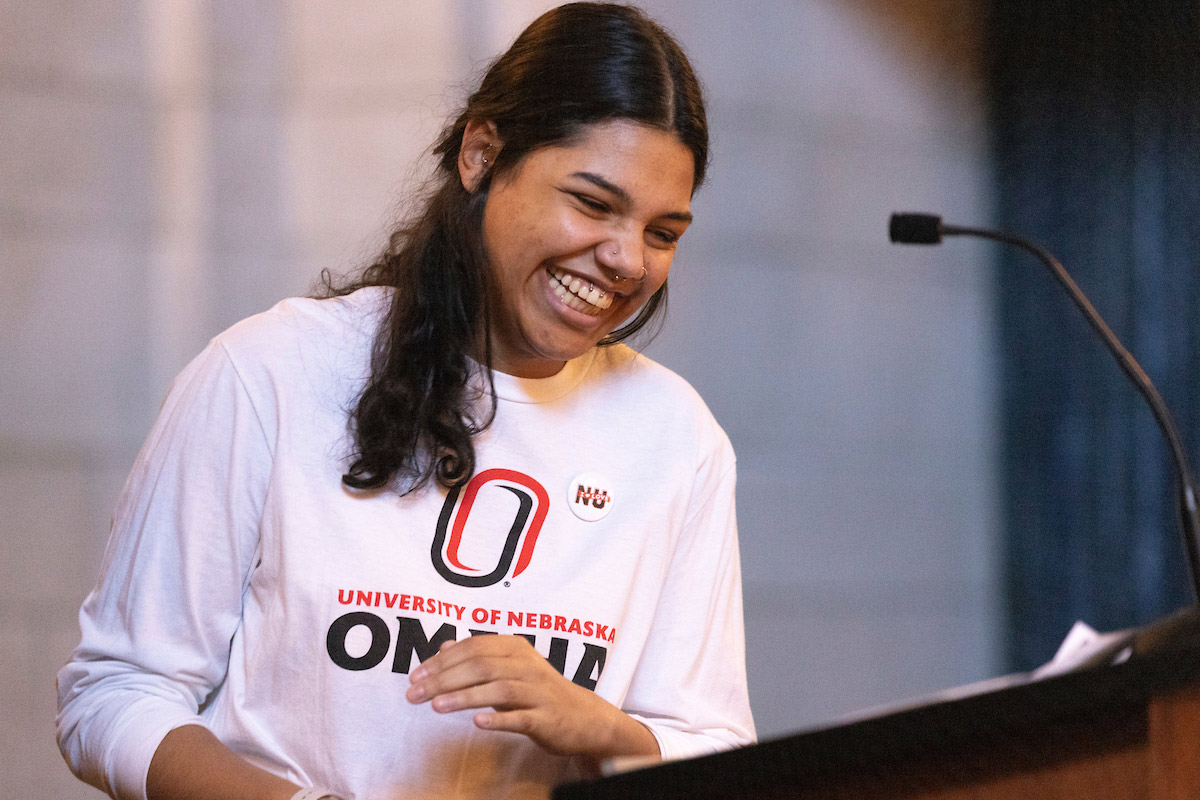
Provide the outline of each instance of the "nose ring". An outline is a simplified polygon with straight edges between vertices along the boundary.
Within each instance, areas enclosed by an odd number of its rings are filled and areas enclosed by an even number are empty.
[[[622,275],[620,271],[613,267],[609,266],[605,268],[612,274],[612,281],[619,284],[632,279]],[[619,245],[613,245],[611,252],[611,257],[616,260],[619,257],[620,249]],[[643,263],[641,276],[632,280],[640,281],[645,280],[648,275],[648,271]]]
[[[609,268],[612,273],[612,279],[614,283],[622,283],[631,279],[622,275],[615,269]],[[641,281],[645,280],[648,274],[648,271],[644,265],[642,268],[642,274],[634,280]]]

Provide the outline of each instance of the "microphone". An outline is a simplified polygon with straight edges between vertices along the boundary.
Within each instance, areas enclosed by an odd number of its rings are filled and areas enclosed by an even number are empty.
[[[1198,513],[1195,480],[1174,421],[1159,392],[1145,372],[1112,331],[1063,267],[1048,251],[1018,236],[993,230],[944,224],[940,216],[924,213],[892,213],[889,223],[889,236],[892,243],[911,244],[939,244],[944,236],[964,235],[988,239],[1015,246],[1033,255],[1043,263],[1066,292],[1117,361],[1122,371],[1148,403],[1172,453],[1178,488],[1178,512],[1195,596],[1200,602],[1200,517]]]
[[[893,213],[890,218],[889,225],[889,240],[894,243],[917,244],[939,244],[942,240],[942,223],[941,218],[935,215],[922,213]]]

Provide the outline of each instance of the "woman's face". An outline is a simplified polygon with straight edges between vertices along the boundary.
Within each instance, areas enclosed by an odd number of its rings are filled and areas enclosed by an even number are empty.
[[[495,177],[485,206],[483,232],[497,296],[493,299],[492,368],[521,377],[546,377],[559,371],[566,361],[583,354],[635,312],[666,280],[678,240],[688,226],[695,165],[691,151],[673,134],[622,119],[588,126],[571,142],[535,150],[507,172]],[[490,160],[502,143],[497,145],[485,155]]]

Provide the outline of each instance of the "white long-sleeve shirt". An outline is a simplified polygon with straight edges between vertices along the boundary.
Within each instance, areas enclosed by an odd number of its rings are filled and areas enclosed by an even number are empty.
[[[740,578],[734,503],[735,461],[727,439],[693,390],[676,375],[621,346],[595,350],[546,380],[494,375],[499,407],[492,427],[476,438],[477,476],[458,492],[431,486],[404,497],[390,491],[357,494],[341,484],[351,446],[346,419],[363,387],[386,290],[367,289],[337,300],[289,300],[219,335],[176,379],[119,500],[99,582],[81,609],[82,641],[59,674],[59,743],[75,774],[119,798],[144,798],[149,761],[166,733],[183,724],[203,724],[248,761],[300,784],[329,786],[348,798],[500,797],[570,777],[569,760],[547,754],[523,736],[476,729],[470,712],[439,714],[407,702],[408,673],[443,641],[484,633],[523,634],[561,671],[649,726],[667,759],[749,743],[754,735],[746,689]]]

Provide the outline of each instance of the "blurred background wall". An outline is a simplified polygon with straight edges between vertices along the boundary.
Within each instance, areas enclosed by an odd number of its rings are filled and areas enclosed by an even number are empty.
[[[739,454],[739,499],[752,701],[763,738],[820,724],[852,711],[997,674],[1000,654],[995,323],[988,251],[963,241],[933,251],[895,248],[885,242],[891,210],[941,210],[964,224],[989,222],[991,211],[980,4],[964,0],[651,0],[644,5],[680,38],[707,85],[715,162],[672,274],[672,303],[666,329],[647,351],[694,382],[730,435]],[[423,152],[486,62],[550,2],[542,0],[409,0],[393,3],[256,0],[47,0],[0,5],[0,623],[0,792],[32,800],[99,795],[70,776],[53,745],[54,673],[78,638],[76,610],[95,578],[113,503],[171,377],[221,328],[286,296],[305,292],[322,269],[349,271],[376,252],[424,169]]]

